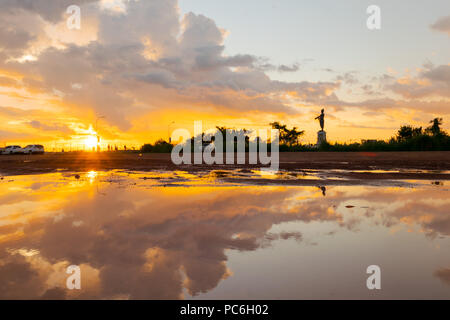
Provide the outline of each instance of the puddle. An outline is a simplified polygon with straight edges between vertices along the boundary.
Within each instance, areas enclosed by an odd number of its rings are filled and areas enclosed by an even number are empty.
[[[258,299],[450,299],[450,200],[448,186],[437,181],[408,181],[398,185],[320,185],[314,186],[260,185],[222,181],[229,178],[241,179],[296,180],[299,173],[274,173],[249,170],[228,172],[221,171],[197,173],[153,171],[143,172],[118,170],[106,172],[68,173],[10,176],[0,182],[0,298],[109,299]],[[366,268],[373,263],[381,267],[382,289],[375,294],[366,288]],[[66,268],[70,265],[80,265],[82,276],[82,290],[66,290]]]

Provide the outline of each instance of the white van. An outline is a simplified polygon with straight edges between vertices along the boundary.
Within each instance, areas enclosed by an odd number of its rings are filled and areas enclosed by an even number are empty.
[[[12,146],[7,146],[2,153],[3,154],[21,154],[23,153],[23,149],[20,146],[16,145],[10,145]]]
[[[28,154],[43,154],[44,152],[44,147],[41,145],[29,145],[24,148],[23,149],[23,153]]]

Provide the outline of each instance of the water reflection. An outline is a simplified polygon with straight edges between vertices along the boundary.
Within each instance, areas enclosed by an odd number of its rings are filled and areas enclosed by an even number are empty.
[[[343,186],[313,187],[208,185],[182,173],[160,177],[123,172],[107,173],[91,172],[87,174],[55,174],[11,177],[0,182],[0,298],[37,298],[66,299],[76,298],[153,299],[202,298],[290,298],[450,298],[450,218],[448,190],[428,183],[417,188]],[[383,275],[382,290],[377,292],[368,291],[365,286],[365,268],[371,264],[381,265]],[[80,265],[82,272],[82,290],[67,290],[65,268],[71,264]],[[176,182],[169,189],[164,181]]]
[[[318,187],[321,191],[323,196],[326,196],[326,187],[324,186],[318,186]]]

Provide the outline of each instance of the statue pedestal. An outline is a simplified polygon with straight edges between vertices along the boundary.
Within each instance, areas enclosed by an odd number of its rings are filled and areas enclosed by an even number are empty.
[[[326,132],[322,130],[321,130],[317,132],[317,142],[316,146],[319,147],[322,143],[326,142]]]

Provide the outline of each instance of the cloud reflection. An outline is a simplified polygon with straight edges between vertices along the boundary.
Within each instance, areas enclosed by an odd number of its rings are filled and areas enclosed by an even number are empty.
[[[247,252],[270,247],[274,241],[296,241],[298,246],[306,245],[302,232],[274,231],[272,227],[287,222],[330,222],[335,230],[327,236],[335,236],[342,228],[357,233],[362,221],[391,228],[396,225],[415,228],[427,235],[446,236],[450,233],[450,220],[448,191],[433,188],[417,189],[358,187],[328,187],[325,197],[321,188],[309,187],[149,187],[139,180],[125,187],[117,183],[100,182],[102,193],[98,193],[90,177],[78,180],[57,174],[30,177],[17,177],[15,181],[0,183],[0,298],[85,299],[107,298],[122,299],[178,299],[188,295],[194,296],[213,290],[222,281],[234,274],[227,266],[227,251]],[[82,270],[82,291],[65,290],[66,267],[71,264],[80,265]]]

